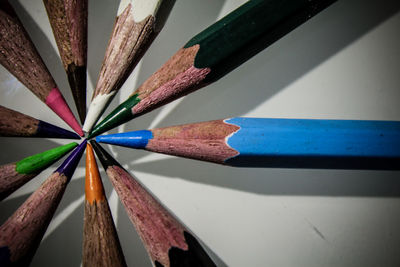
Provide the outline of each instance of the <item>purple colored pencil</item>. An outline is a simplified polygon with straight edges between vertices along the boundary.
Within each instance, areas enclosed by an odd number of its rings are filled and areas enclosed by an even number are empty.
[[[75,170],[86,147],[86,140],[84,140],[70,155],[61,165],[14,213],[0,228],[0,266],[28,266],[32,259],[49,224],[59,204],[67,185],[71,178]]]

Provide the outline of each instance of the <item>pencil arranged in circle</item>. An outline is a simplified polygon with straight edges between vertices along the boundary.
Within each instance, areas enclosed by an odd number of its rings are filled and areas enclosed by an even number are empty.
[[[233,166],[244,167],[340,168],[361,169],[400,169],[400,121],[327,120],[307,119],[286,119],[242,118],[238,117],[227,119],[181,125],[150,130],[135,131],[101,136],[96,137],[96,141],[111,144],[140,149],[177,156]]]
[[[13,163],[7,164],[0,166],[0,200],[2,200],[8,196],[17,189],[29,181],[36,176],[43,170],[58,160],[73,149],[78,145],[76,142],[73,142],[68,144],[51,149],[25,158],[17,162]]]
[[[111,35],[100,72],[96,87],[93,93],[92,99],[85,122],[83,126],[84,131],[89,132],[107,107],[110,102],[129,76],[150,45],[161,30],[174,4],[175,0],[122,0],[119,5],[118,14],[116,18],[113,31]]]
[[[12,110],[0,105],[0,136],[19,137],[31,137],[54,138],[81,139],[77,134],[67,130],[61,128],[40,120],[34,118],[22,113]]]
[[[118,195],[138,233],[141,238],[154,266],[216,266],[200,244],[188,230],[166,209],[131,175],[110,155],[95,141],[90,141]]]
[[[83,253],[82,266],[108,266],[126,266],[125,260],[118,237],[114,223],[104,191],[93,150],[90,144],[87,144],[86,153],[86,167],[85,190],[84,226],[83,237]]]
[[[83,137],[84,133],[58,88],[53,78],[48,70],[23,26],[12,7],[7,0],[0,0],[0,63],[33,93],[51,109],[62,119],[76,132]]]
[[[65,189],[75,170],[86,147],[86,139],[79,146],[75,148],[71,154],[49,178],[28,198],[0,228],[0,266],[28,266],[32,259],[64,193]]]
[[[115,109],[103,120],[95,126],[89,136],[91,138],[130,120],[209,84],[219,79],[263,49],[313,16],[333,2],[335,0],[273,0],[269,1],[261,0],[251,0],[232,12],[191,39],[157,71],[151,76],[124,102]]]
[[[88,9],[88,0],[43,0],[58,48],[62,62],[68,78],[69,83],[81,123],[84,122],[86,114],[86,76],[87,54],[87,31]]]

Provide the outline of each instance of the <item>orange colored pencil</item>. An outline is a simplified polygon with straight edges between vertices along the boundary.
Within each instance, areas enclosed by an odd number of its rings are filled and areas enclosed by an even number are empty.
[[[84,214],[83,250],[83,266],[126,266],[125,260],[107,200],[104,191],[93,150],[90,144],[87,144],[86,155],[85,203]]]

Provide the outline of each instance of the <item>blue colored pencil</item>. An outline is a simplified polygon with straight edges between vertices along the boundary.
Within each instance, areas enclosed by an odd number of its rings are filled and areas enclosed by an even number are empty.
[[[327,168],[362,169],[400,169],[400,121],[327,120],[307,119],[234,118],[182,125],[150,130],[146,130],[106,135],[96,137],[96,141],[100,142],[145,150],[233,166],[244,167]]]

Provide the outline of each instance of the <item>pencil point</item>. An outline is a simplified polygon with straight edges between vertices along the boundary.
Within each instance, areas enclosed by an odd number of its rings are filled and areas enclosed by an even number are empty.
[[[43,121],[39,120],[38,128],[37,131],[37,135],[41,137],[56,138],[76,139],[80,139],[81,137],[75,133],[64,129],[53,125]]]
[[[102,121],[96,125],[94,129],[90,132],[89,137],[90,138],[94,137],[116,127],[130,120],[135,116],[132,112],[132,109],[136,104],[140,102],[140,100],[136,94],[127,99],[126,101],[121,104],[115,109]]]
[[[85,120],[86,114],[86,66],[77,66],[73,63],[68,65],[67,73],[68,79],[72,93],[81,123],[83,124]]]
[[[79,146],[75,148],[69,156],[59,167],[55,172],[61,173],[68,177],[70,179],[72,176],[79,162],[84,151],[85,151],[87,140],[85,139]]]
[[[99,94],[94,97],[91,102],[89,107],[83,127],[84,132],[90,132],[95,124],[103,113],[105,109],[111,101],[115,95],[116,91],[112,91],[112,92],[104,94]]]
[[[76,132],[81,136],[85,136],[80,126],[69,107],[64,98],[60,92],[58,88],[54,87],[51,91],[47,97],[45,103],[60,117]]]
[[[149,139],[153,138],[152,132],[148,130],[142,130],[138,131],[135,131],[123,133],[114,134],[98,136],[96,137],[96,141],[98,142],[128,147],[140,149],[144,149],[148,143]]]
[[[122,168],[123,168],[106,150],[95,141],[93,140],[90,141],[90,142],[97,156],[102,164],[104,169],[107,170],[108,167],[113,166],[118,166]]]
[[[86,166],[85,189],[85,197],[88,202],[92,204],[96,201],[100,201],[105,199],[103,186],[101,180],[101,179],[96,161],[92,147],[89,143],[87,143],[86,158]]]

